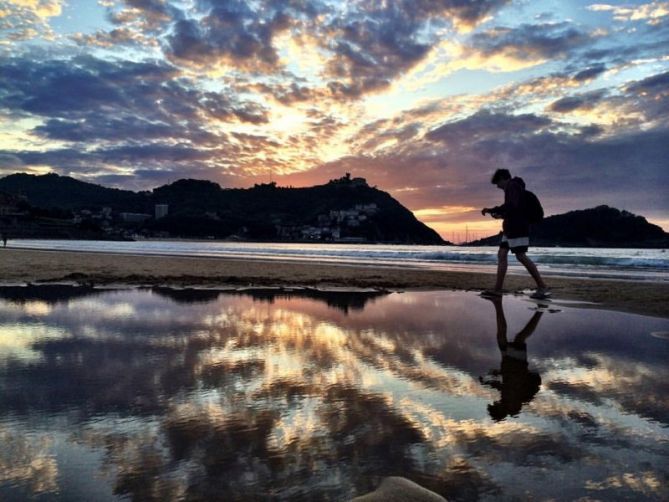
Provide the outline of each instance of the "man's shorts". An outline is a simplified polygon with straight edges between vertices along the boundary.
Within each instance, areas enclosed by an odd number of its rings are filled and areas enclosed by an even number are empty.
[[[500,248],[505,249],[510,249],[511,252],[515,254],[520,253],[525,253],[528,251],[529,243],[529,237],[520,237],[508,239],[506,235],[502,235],[502,240],[500,244]]]

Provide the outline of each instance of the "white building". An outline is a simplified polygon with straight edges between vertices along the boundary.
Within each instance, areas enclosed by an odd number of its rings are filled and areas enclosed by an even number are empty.
[[[120,215],[122,221],[130,223],[140,223],[145,221],[151,218],[150,214],[137,213],[122,212]]]
[[[159,219],[164,217],[168,215],[168,211],[169,207],[168,204],[156,204],[155,207],[155,219]]]

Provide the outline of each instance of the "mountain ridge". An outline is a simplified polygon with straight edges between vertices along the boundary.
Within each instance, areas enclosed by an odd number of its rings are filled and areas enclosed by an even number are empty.
[[[74,213],[103,211],[121,215],[137,213],[136,219],[145,218],[131,229],[129,225],[111,218],[101,221],[108,226],[114,224],[150,236],[231,238],[258,240],[364,242],[381,242],[415,244],[446,244],[435,231],[423,223],[389,194],[369,185],[361,178],[351,178],[350,174],[322,185],[301,188],[279,187],[274,183],[260,184],[250,188],[224,188],[210,180],[182,179],[149,191],[136,192],[106,187],[55,174],[39,175],[17,173],[0,179],[0,190],[25,198],[30,206],[43,212]],[[154,217],[157,205],[168,205],[168,215]]]

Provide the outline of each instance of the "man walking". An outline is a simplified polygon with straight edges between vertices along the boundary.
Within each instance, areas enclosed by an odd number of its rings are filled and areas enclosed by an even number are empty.
[[[491,296],[501,296],[503,292],[503,286],[508,266],[508,254],[510,250],[527,270],[535,281],[537,286],[535,293],[531,297],[536,298],[546,298],[550,293],[533,261],[526,255],[529,244],[529,223],[523,197],[525,190],[525,184],[522,178],[516,177],[512,178],[510,172],[506,169],[498,169],[492,177],[491,182],[504,191],[504,201],[502,205],[491,208],[485,208],[481,211],[483,215],[489,214],[495,218],[503,218],[503,232],[502,239],[498,253],[498,263],[496,283],[493,290],[484,291],[484,295]]]

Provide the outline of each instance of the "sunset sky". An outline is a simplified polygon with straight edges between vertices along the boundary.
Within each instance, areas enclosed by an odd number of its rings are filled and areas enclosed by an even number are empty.
[[[503,194],[488,182],[496,167],[508,168],[540,196],[548,214],[605,204],[638,213],[669,230],[669,1],[596,2],[563,0],[395,0],[327,1],[323,0],[0,0],[0,174],[54,172],[90,182],[134,190],[149,189],[182,178],[210,179],[226,187],[247,187],[272,180],[292,187],[320,184],[349,172],[390,193],[446,239],[467,228],[471,236],[495,233],[500,223],[480,216],[480,207],[499,204]]]

